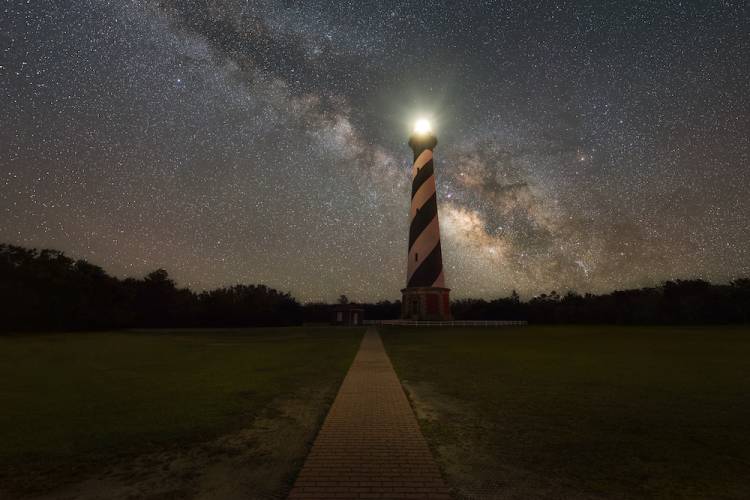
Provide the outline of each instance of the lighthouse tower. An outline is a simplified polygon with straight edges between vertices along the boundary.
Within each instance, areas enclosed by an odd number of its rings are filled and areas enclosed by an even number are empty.
[[[450,310],[449,289],[445,287],[445,277],[443,271],[433,159],[433,151],[438,142],[427,120],[418,120],[414,131],[409,140],[409,145],[413,151],[412,181],[406,288],[402,289],[402,319],[443,321],[450,319]]]

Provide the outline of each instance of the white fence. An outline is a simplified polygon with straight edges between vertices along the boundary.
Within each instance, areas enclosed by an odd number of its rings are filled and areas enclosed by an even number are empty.
[[[392,326],[415,326],[419,327],[428,326],[452,327],[461,326],[491,327],[494,326],[525,326],[529,323],[526,321],[425,321],[403,320],[364,320],[363,325]]]

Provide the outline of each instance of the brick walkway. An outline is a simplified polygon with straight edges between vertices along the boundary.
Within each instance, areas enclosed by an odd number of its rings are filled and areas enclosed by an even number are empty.
[[[378,498],[383,499],[449,499],[448,491],[419,428],[415,417],[377,332],[371,329],[365,333],[362,343],[289,496],[290,499]]]

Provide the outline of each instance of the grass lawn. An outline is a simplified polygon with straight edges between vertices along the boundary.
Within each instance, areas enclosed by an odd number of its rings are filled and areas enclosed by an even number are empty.
[[[748,498],[750,494],[750,329],[733,327],[692,327],[532,326],[523,328],[489,329],[380,329],[386,348],[415,405],[422,428],[458,497],[470,498]]]
[[[314,433],[358,349],[362,330],[350,329],[282,328],[278,329],[67,333],[0,336],[0,498],[4,487],[13,494],[26,493],[85,477],[105,465],[156,450],[188,447],[249,426],[257,417],[274,420],[274,413],[267,410],[278,400],[302,396],[314,421],[309,425]],[[289,460],[302,460],[306,443],[292,443],[296,452],[289,452]]]

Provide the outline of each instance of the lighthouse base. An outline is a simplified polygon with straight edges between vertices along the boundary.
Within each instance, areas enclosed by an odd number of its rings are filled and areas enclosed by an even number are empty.
[[[451,318],[449,293],[451,289],[436,287],[412,287],[402,289],[402,303],[401,318],[406,320],[429,321],[449,321]]]

